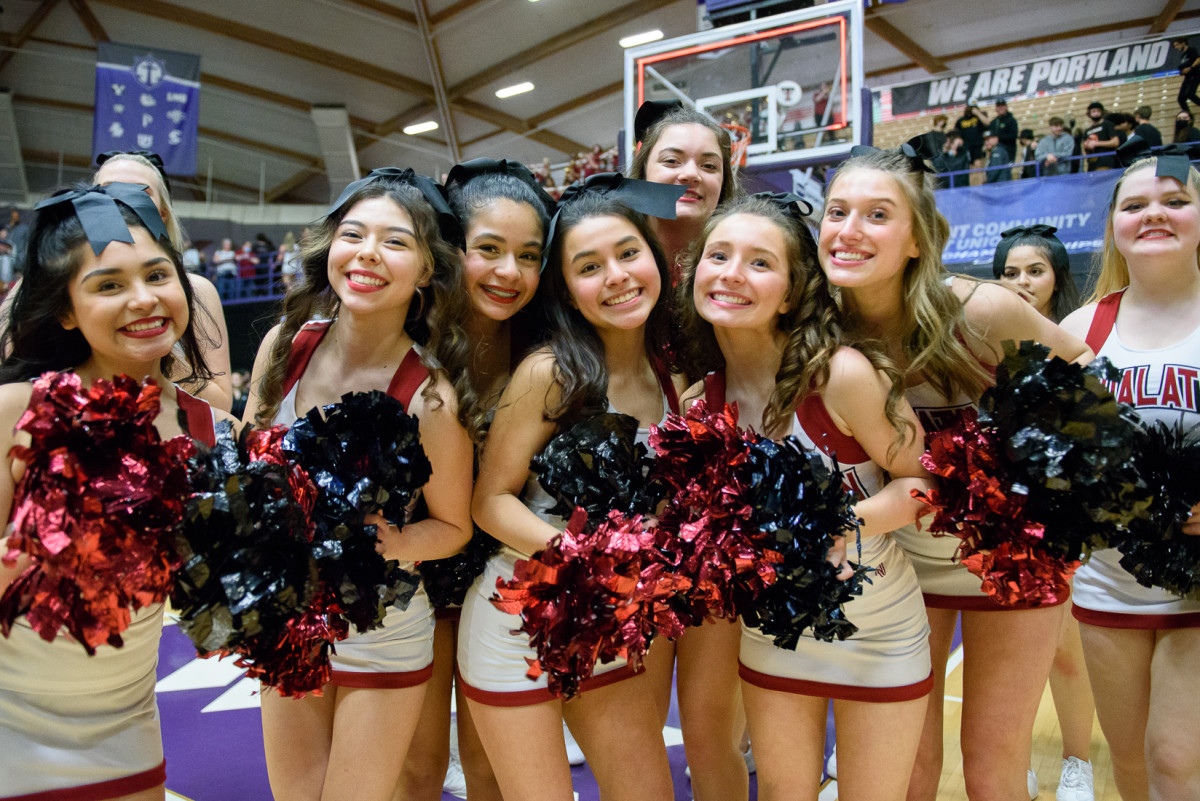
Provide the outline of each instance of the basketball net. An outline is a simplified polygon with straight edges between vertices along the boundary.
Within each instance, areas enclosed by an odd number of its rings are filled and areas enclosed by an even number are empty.
[[[736,123],[721,123],[720,126],[730,131],[732,148],[731,157],[732,166],[734,171],[746,165],[746,157],[751,138],[749,129]]]

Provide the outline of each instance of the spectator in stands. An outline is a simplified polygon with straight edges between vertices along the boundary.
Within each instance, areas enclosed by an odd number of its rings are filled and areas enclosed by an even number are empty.
[[[1172,47],[1181,54],[1178,66],[1182,79],[1177,101],[1182,110],[1190,114],[1189,101],[1200,106],[1200,99],[1197,95],[1197,90],[1200,86],[1200,53],[1191,45],[1186,37],[1172,39]]]
[[[1070,173],[1070,164],[1068,160],[1074,151],[1076,143],[1073,137],[1064,131],[1064,121],[1059,117],[1052,117],[1049,121],[1049,134],[1041,139],[1038,144],[1035,155],[1036,160],[1040,163],[1041,174],[1045,176],[1064,175]]]
[[[1019,127],[1016,118],[1008,111],[1007,100],[1003,98],[998,98],[995,104],[996,115],[988,127],[997,134],[1000,144],[1005,148],[1011,159],[1019,153],[1018,146],[1018,135]]]
[[[931,123],[931,129],[923,135],[929,144],[929,150],[932,152],[944,152],[947,141],[947,134],[948,118],[942,114],[934,116]]]
[[[1016,161],[1021,162],[1026,162],[1022,169],[1021,178],[1030,178],[1037,177],[1037,166],[1031,162],[1036,162],[1036,143],[1032,129],[1021,129],[1018,141],[1018,153]]]
[[[28,233],[28,226],[22,222],[19,209],[14,207],[11,211],[10,216],[10,221],[8,227],[8,237],[12,245],[14,256],[18,258]]]
[[[1105,109],[1101,102],[1092,102],[1088,107],[1088,115],[1090,122],[1084,132],[1081,148],[1085,155],[1100,152],[1112,153],[1119,146],[1119,140],[1113,127],[1105,118]],[[1105,170],[1115,167],[1115,158],[1111,155],[1086,159],[1088,171]]]
[[[955,129],[959,131],[967,148],[972,167],[982,166],[984,141],[983,135],[986,127],[986,122],[980,115],[978,106],[974,104],[967,104],[963,114],[956,122]]]
[[[266,264],[276,249],[273,243],[265,233],[261,232],[257,234],[253,244],[253,251],[260,264]]]
[[[232,241],[227,238],[222,240],[221,247],[214,251],[212,258],[212,266],[215,273],[215,282],[217,286],[219,295],[224,299],[234,298],[236,293],[238,271],[236,260],[236,253],[232,247]]]
[[[984,142],[984,148],[987,155],[987,170],[985,183],[994,183],[1012,180],[1012,157],[1005,147],[999,141],[998,134],[992,130],[987,131]]]
[[[971,169],[971,161],[968,150],[963,140],[961,132],[957,130],[951,130],[946,136],[946,141],[941,154],[933,160],[933,166],[940,173],[964,171]],[[969,175],[964,174],[938,178],[938,188],[949,188],[969,186]]]
[[[15,280],[14,267],[14,259],[12,243],[9,238],[9,232],[7,228],[0,227],[0,294],[6,293]]]
[[[202,257],[198,248],[196,248],[195,244],[189,241],[181,256],[181,260],[185,269],[188,273],[204,275],[204,267]]]
[[[1181,111],[1177,116],[1175,123],[1175,128],[1173,140],[1174,143],[1183,143],[1196,142],[1200,141],[1200,132],[1194,125],[1193,117],[1189,111]]]
[[[235,259],[239,281],[239,294],[244,296],[250,294],[251,288],[255,286],[259,260],[255,254],[252,241],[246,241],[236,253]]]
[[[1118,139],[1118,147],[1126,142],[1131,133],[1135,124],[1132,116],[1121,112],[1111,112],[1106,115],[1105,119],[1112,127]]]
[[[1150,121],[1152,110],[1149,106],[1141,106],[1134,112],[1135,125],[1133,133],[1139,136],[1152,147],[1160,147],[1163,143],[1161,133]]]
[[[293,232],[288,231],[285,235],[277,254],[276,262],[280,271],[282,287],[285,293],[292,287],[301,268],[300,257],[300,247]]]

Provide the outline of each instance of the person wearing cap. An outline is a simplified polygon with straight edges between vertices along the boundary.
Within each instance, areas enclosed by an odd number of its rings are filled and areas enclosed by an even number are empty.
[[[1152,108],[1144,105],[1137,108],[1134,113],[1135,125],[1133,133],[1140,137],[1152,147],[1160,147],[1163,143],[1161,133],[1157,127],[1150,123]]]
[[[971,162],[969,154],[960,131],[952,129],[947,135],[947,139],[940,155],[932,161],[935,169],[940,173],[948,173],[970,170]],[[938,188],[955,188],[969,185],[969,174],[958,174],[938,178]]]
[[[1073,153],[1075,144],[1072,136],[1064,131],[1064,121],[1059,117],[1051,117],[1048,123],[1050,133],[1039,141],[1035,154],[1035,158],[1040,164],[1040,171],[1043,176],[1064,175],[1070,173],[1070,164],[1068,160]]]
[[[1084,132],[1081,148],[1085,156],[1097,152],[1114,151],[1119,145],[1119,139],[1111,123],[1105,119],[1105,109],[1101,102],[1092,102],[1088,107],[1087,113],[1090,121]],[[1116,166],[1114,157],[1110,154],[1099,157],[1089,158],[1085,161],[1088,171],[1111,169]]]
[[[1178,67],[1182,79],[1177,101],[1182,110],[1190,113],[1189,100],[1200,107],[1200,96],[1197,96],[1197,91],[1200,87],[1200,53],[1190,43],[1186,37],[1172,39],[1171,45],[1181,55]]]
[[[985,136],[984,143],[985,152],[987,156],[987,168],[985,183],[994,183],[1012,180],[1012,155],[999,140],[997,132],[990,127]]]
[[[963,114],[955,123],[955,130],[959,131],[967,148],[973,167],[981,166],[984,157],[983,148],[983,136],[986,126],[986,121],[981,115],[979,107],[973,103],[969,103],[965,108]]]
[[[1000,143],[1011,157],[1019,153],[1017,145],[1019,127],[1018,122],[1008,109],[1007,100],[1003,98],[998,98],[995,104],[996,115],[989,125],[989,129],[996,132]]]

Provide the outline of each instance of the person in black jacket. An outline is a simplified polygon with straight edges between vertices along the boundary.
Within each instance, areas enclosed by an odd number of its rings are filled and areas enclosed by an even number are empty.
[[[1140,137],[1152,147],[1157,147],[1163,144],[1161,133],[1158,128],[1149,122],[1153,110],[1148,106],[1141,106],[1136,109],[1134,115],[1136,125],[1132,133]]]
[[[1018,133],[1019,128],[1017,119],[1009,112],[1006,99],[998,98],[995,104],[996,114],[988,128],[996,133],[1000,144],[1003,145],[1009,155],[1014,156],[1019,152],[1017,147]]]
[[[971,168],[971,160],[961,133],[957,130],[953,130],[947,134],[946,142],[940,155],[935,158],[932,163],[935,169],[940,173],[964,171]],[[969,186],[969,174],[959,174],[938,178],[938,188],[949,188]]]
[[[1200,99],[1197,95],[1197,90],[1200,86],[1200,53],[1192,46],[1186,37],[1172,39],[1172,47],[1181,54],[1179,65],[1179,70],[1183,79],[1180,88],[1177,100],[1182,110],[1190,113],[1189,100],[1200,107]]]
[[[1200,131],[1195,127],[1193,117],[1189,111],[1182,111],[1177,115],[1175,126],[1173,141],[1175,143],[1187,143],[1200,141]]]
[[[978,106],[974,104],[968,104],[964,110],[963,115],[956,121],[955,130],[959,131],[966,147],[973,167],[982,166],[982,160],[984,156],[984,133],[986,126],[986,121],[980,114]]]

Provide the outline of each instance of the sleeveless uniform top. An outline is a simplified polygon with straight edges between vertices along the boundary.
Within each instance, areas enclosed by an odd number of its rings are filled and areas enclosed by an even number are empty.
[[[101,646],[92,657],[70,638],[61,634],[52,642],[43,641],[23,617],[15,621],[9,638],[0,637],[0,794],[5,799],[68,797],[82,801],[99,801],[154,788],[166,780],[155,688],[159,644],[165,605],[160,603],[133,611],[130,625],[122,634],[123,648]],[[184,417],[185,429],[193,439],[209,447],[215,444],[213,413],[209,404],[177,388],[177,404]]]
[[[502,543],[500,551],[490,559],[483,573],[468,591],[462,609],[458,642],[456,677],[467,698],[491,706],[529,706],[556,699],[549,691],[546,673],[532,680],[526,676],[530,664],[538,656],[529,644],[528,635],[518,630],[522,624],[520,616],[499,611],[490,601],[498,582],[512,580],[517,560],[527,559],[529,555]],[[548,512],[556,502],[541,486],[532,470],[521,493],[521,500],[530,511],[559,530],[565,529],[567,521]],[[590,678],[582,683],[581,691],[605,686],[636,675],[623,658],[606,663],[597,663]],[[665,369],[654,365],[663,394],[663,420],[668,412],[679,412],[677,393]],[[638,428],[636,442],[648,445],[649,429]]]
[[[1119,381],[1111,387],[1118,401],[1133,406],[1140,418],[1148,422],[1160,421],[1194,430],[1200,421],[1200,326],[1174,345],[1154,350],[1138,350],[1123,345],[1116,324],[1124,289],[1102,299],[1097,306],[1086,342],[1097,355],[1106,357],[1122,372]],[[1074,614],[1082,622],[1105,627],[1157,629],[1200,626],[1200,602],[1186,600],[1164,589],[1141,586],[1119,563],[1121,555],[1115,548],[1095,552],[1075,574]]]
[[[405,610],[389,606],[382,627],[363,633],[352,632],[346,639],[337,643],[331,656],[332,672],[331,683],[338,686],[383,689],[415,686],[424,682],[432,675],[432,639],[434,623],[432,609],[424,589],[420,587]],[[294,338],[282,389],[285,394],[272,424],[290,426],[299,418],[295,404],[299,381],[329,328],[331,321],[307,322]],[[405,355],[389,384],[387,394],[399,401],[407,409],[418,388],[429,378],[429,372],[421,363],[419,353],[414,345]],[[399,565],[404,569],[414,573],[416,564],[410,562]]]
[[[800,638],[795,650],[781,649],[758,629],[743,625],[738,674],[750,684],[774,691],[852,701],[893,702],[925,697],[932,687],[928,622],[917,579],[910,562],[889,533],[862,539],[861,564],[875,568],[862,594],[845,605],[846,615],[859,629],[852,637],[840,642],[823,642],[809,635]],[[863,500],[881,491],[889,481],[884,467],[874,462],[854,437],[839,431],[819,393],[811,393],[797,408],[790,433],[808,450],[816,451],[829,468],[836,464],[843,472],[843,488]],[[719,408],[727,400],[724,370],[711,373],[705,380],[705,396],[710,405]],[[858,561],[857,546],[847,538],[848,557]]]

